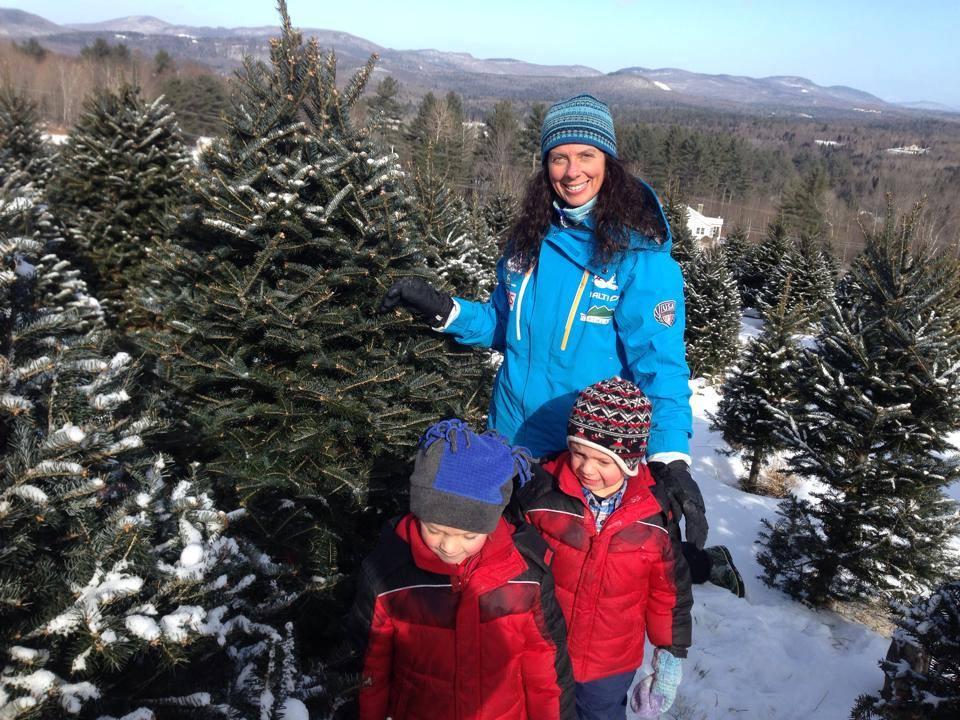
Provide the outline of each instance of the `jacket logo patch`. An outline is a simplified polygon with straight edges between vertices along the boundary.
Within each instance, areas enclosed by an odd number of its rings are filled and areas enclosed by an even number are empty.
[[[616,273],[609,280],[605,280],[597,275],[593,275],[593,283],[596,288],[613,291],[618,291],[619,288],[616,282]]]
[[[580,313],[580,321],[590,323],[606,325],[610,323],[614,314],[611,308],[604,306],[591,306],[586,313]]]
[[[674,325],[676,317],[676,302],[673,300],[659,302],[655,307],[653,313],[656,321],[665,326],[670,327]]]
[[[509,290],[506,292],[507,296],[508,306],[511,311],[514,307],[514,303],[516,298],[517,293]]]

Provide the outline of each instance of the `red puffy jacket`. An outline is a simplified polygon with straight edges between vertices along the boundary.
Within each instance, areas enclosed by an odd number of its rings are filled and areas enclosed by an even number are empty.
[[[359,719],[366,720],[540,720],[575,719],[573,681],[565,645],[565,626],[553,593],[553,583],[545,559],[550,549],[529,525],[518,529],[502,520],[479,554],[456,566],[442,562],[423,542],[416,517],[409,514],[387,525],[377,548],[362,564],[357,597],[350,617],[349,630],[360,649],[363,663]]]
[[[556,554],[552,564],[558,600],[568,625],[568,647],[576,682],[586,682],[637,669],[642,663],[646,632],[654,646],[669,648],[672,653],[684,658],[690,644],[692,596],[689,571],[678,544],[667,530],[667,517],[651,491],[654,480],[644,464],[636,477],[630,478],[622,502],[598,531],[570,462],[568,452],[538,468],[534,479],[515,494],[521,513],[538,530]]]

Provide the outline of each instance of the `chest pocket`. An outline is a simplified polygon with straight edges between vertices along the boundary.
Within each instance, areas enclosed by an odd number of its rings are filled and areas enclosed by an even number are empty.
[[[588,270],[584,270],[579,284],[568,308],[560,344],[555,350],[557,359],[563,365],[570,365],[582,349],[591,353],[607,353],[613,358],[616,352],[616,335],[614,325],[614,313],[620,299],[620,290],[615,273],[607,278],[592,273]]]

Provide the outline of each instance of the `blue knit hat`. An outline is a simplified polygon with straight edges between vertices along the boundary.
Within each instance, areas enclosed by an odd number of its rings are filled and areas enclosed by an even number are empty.
[[[529,479],[531,458],[525,448],[513,447],[494,430],[478,434],[460,419],[449,419],[431,426],[421,438],[410,483],[410,511],[420,519],[467,531],[486,534],[493,532],[511,496],[514,477],[519,475],[521,486]]]
[[[583,144],[596,147],[616,159],[617,153],[616,140],[613,119],[608,106],[589,94],[582,94],[553,104],[548,110],[541,129],[541,155],[545,158],[551,149],[563,144]]]

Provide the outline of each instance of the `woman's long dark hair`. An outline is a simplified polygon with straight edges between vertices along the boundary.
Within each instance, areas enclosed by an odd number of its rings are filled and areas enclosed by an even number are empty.
[[[605,153],[605,173],[593,212],[596,222],[596,244],[595,259],[601,263],[607,263],[628,247],[630,230],[635,230],[661,244],[667,239],[667,230],[655,197],[640,181],[630,175],[620,161]],[[550,183],[545,159],[542,168],[529,180],[518,216],[510,230],[504,254],[525,270],[529,269],[536,261],[541,243],[555,214],[553,203],[557,198]]]

